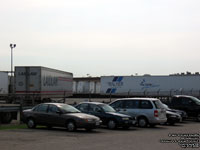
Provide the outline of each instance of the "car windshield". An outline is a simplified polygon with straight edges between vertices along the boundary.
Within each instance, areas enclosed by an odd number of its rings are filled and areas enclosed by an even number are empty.
[[[196,104],[200,105],[200,100],[198,98],[194,97],[192,97],[192,99]]]
[[[111,106],[103,104],[104,105],[100,105],[101,108],[106,112],[116,112]]]
[[[80,111],[72,106],[65,104],[61,105],[59,105],[59,109],[60,107],[64,113],[80,113]]]

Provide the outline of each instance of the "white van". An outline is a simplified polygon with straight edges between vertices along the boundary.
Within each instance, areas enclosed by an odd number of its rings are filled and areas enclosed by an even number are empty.
[[[160,100],[159,99],[151,98],[121,98],[123,99],[118,99],[110,103],[109,105],[115,109],[117,111],[123,114],[126,114],[137,118],[139,128],[140,127],[146,127],[149,125],[152,127],[158,124],[165,123],[167,120],[166,114],[166,110],[162,107],[162,104]]]

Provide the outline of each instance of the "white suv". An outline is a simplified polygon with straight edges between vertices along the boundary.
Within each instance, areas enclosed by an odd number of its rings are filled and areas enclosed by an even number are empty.
[[[137,118],[139,128],[140,127],[146,127],[149,125],[152,127],[156,125],[157,124],[165,123],[167,120],[166,114],[166,110],[164,109],[163,109],[161,101],[159,99],[151,98],[124,98],[122,99],[118,99],[110,103],[110,106],[114,108],[117,111],[123,114],[126,114]]]

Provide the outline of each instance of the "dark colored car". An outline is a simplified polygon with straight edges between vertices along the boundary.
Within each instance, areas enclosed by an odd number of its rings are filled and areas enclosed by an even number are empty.
[[[173,109],[169,108],[168,105],[164,104],[163,105],[163,106],[166,110],[167,111],[176,113],[180,115],[182,119],[182,120],[186,120],[188,117],[186,112],[181,110]]]
[[[122,128],[127,129],[131,126],[136,124],[136,119],[133,117],[126,115],[118,113],[110,106],[106,104],[102,103],[94,102],[84,102],[77,105],[76,108],[80,110],[80,111],[85,113],[94,115],[98,117],[102,120],[102,124],[107,126],[110,129],[114,129],[118,127],[124,127]]]
[[[99,126],[101,122],[101,121],[98,117],[82,113],[78,110],[72,106],[66,104],[58,103],[44,103],[38,105],[31,109],[23,111],[23,119],[26,124],[27,124],[28,128],[34,128],[38,125],[44,125],[50,128],[54,126],[61,127],[66,127],[69,131],[73,131],[77,129],[78,128],[85,128],[86,130],[90,130],[95,128]]]
[[[176,109],[185,111],[187,113],[188,117],[196,118],[197,121],[200,121],[200,100],[197,98],[192,96],[182,95],[176,95],[174,96],[173,96],[171,100],[167,102],[167,105],[172,109]]]
[[[182,121],[182,119],[180,115],[178,114],[167,110],[166,112],[167,120],[166,124],[174,125],[174,124]]]

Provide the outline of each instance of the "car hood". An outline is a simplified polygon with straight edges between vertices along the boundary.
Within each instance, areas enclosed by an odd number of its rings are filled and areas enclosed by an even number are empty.
[[[65,113],[67,114],[63,114],[66,115],[76,117],[84,119],[95,119],[99,120],[99,118],[93,115],[91,115],[83,113]]]
[[[167,109],[166,113],[170,115],[173,115],[180,116],[180,115],[174,112],[168,111]]]
[[[131,116],[119,113],[115,112],[106,112],[107,114],[114,115],[120,117],[129,117],[130,119]]]
[[[174,109],[169,109],[168,111],[174,112],[177,113],[185,113],[185,111]]]

